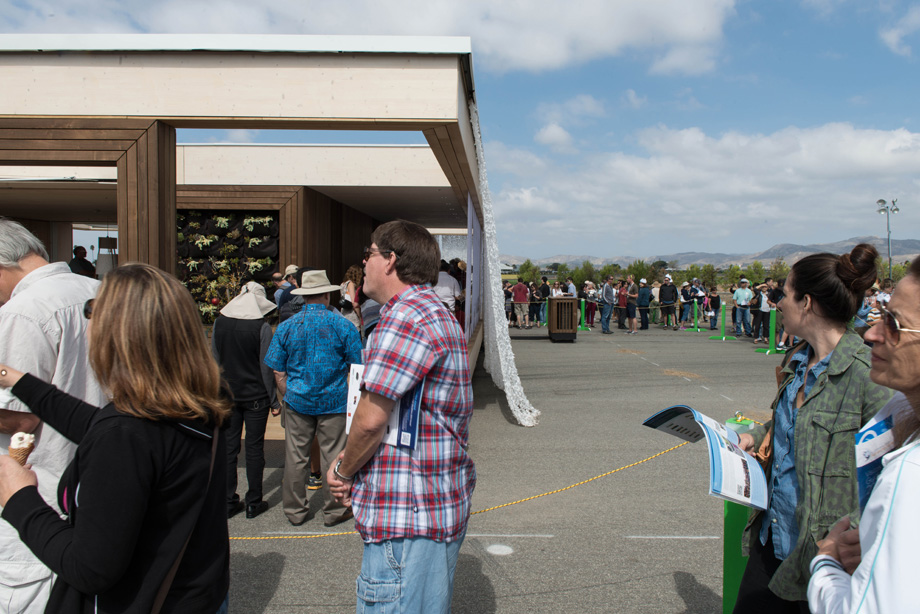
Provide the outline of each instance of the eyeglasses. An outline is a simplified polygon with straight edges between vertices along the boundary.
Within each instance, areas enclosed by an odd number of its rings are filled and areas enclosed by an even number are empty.
[[[365,247],[363,255],[363,260],[366,261],[370,259],[374,254],[378,254],[383,257],[388,258],[390,254],[395,254],[398,260],[399,255],[392,250],[385,250],[373,249],[369,247]],[[383,255],[386,254],[386,256]]]
[[[902,328],[895,315],[888,311],[885,307],[878,305],[886,331],[896,346],[900,340],[900,333],[903,332],[920,333],[920,330],[917,330]]]
[[[94,304],[94,299],[90,299],[85,302],[83,309],[83,314],[86,320],[90,320],[92,316]]]

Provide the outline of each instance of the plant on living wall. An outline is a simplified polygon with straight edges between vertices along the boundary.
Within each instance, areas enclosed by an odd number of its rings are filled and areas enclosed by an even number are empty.
[[[204,323],[209,324],[215,320],[221,308],[237,295],[241,287],[249,281],[256,281],[270,288],[271,275],[278,270],[278,215],[274,212],[264,216],[259,212],[225,211],[200,211],[190,210],[177,213],[177,235],[178,277],[189,290],[195,300]]]

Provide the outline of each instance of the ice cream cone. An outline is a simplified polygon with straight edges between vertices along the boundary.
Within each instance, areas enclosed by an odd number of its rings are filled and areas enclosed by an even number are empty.
[[[25,466],[29,456],[34,449],[34,444],[30,444],[26,447],[14,448],[12,447],[8,448],[9,456],[15,459],[21,466]]]

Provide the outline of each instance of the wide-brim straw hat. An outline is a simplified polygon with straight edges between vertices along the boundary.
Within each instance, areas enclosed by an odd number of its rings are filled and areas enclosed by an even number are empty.
[[[324,270],[312,270],[304,273],[301,282],[300,287],[290,292],[295,295],[310,295],[321,294],[340,290],[340,286],[331,284]]]
[[[240,294],[229,302],[220,312],[224,316],[237,319],[253,320],[262,318],[276,308],[276,305],[266,298],[265,287],[255,282],[248,282],[241,290]]]

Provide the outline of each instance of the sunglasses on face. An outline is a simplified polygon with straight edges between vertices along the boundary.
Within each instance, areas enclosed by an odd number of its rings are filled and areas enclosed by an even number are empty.
[[[83,309],[83,314],[86,320],[90,320],[92,316],[94,303],[94,299],[90,299],[85,302]]]
[[[385,250],[373,249],[369,247],[365,247],[363,255],[363,259],[366,261],[370,259],[374,254],[378,254],[383,257],[388,258],[390,254],[395,254],[398,259],[398,254],[396,254],[391,250]]]
[[[895,345],[900,342],[900,333],[905,332],[918,333],[920,330],[902,328],[895,315],[890,312],[884,307],[880,305],[878,307],[882,316],[882,322],[884,326],[884,329]]]

